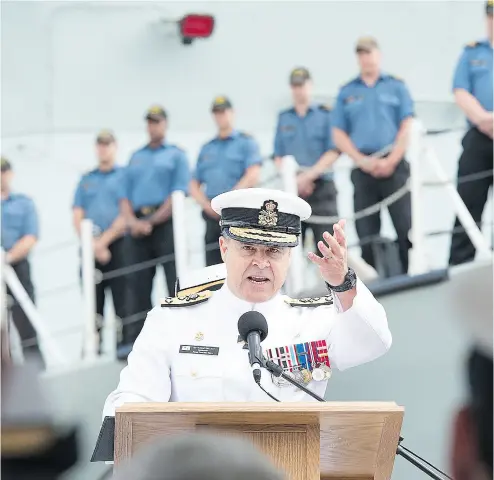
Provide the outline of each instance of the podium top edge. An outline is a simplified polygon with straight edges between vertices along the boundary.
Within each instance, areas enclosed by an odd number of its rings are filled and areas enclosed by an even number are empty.
[[[116,414],[121,413],[231,413],[239,412],[252,413],[261,413],[266,412],[273,413],[277,412],[290,413],[327,413],[331,412],[338,413],[367,413],[404,412],[404,407],[398,405],[394,402],[328,402],[324,403],[314,402],[282,402],[278,403],[264,402],[243,402],[221,403],[199,402],[190,403],[182,402],[154,403],[151,402],[147,403],[128,403],[121,406],[116,409]]]

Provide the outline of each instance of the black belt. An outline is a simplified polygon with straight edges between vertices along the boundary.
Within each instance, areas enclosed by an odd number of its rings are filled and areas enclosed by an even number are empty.
[[[144,206],[142,207],[138,210],[134,211],[136,218],[141,218],[146,217],[153,214],[160,208],[161,204],[157,205],[151,206]]]

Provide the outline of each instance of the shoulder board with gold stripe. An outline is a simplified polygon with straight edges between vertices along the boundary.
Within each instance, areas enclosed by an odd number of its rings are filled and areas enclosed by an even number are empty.
[[[240,134],[246,137],[252,138],[252,135],[249,133],[244,131],[240,131]]]
[[[319,107],[320,110],[327,111],[331,111],[332,109],[330,105],[324,104],[320,104]]]
[[[479,42],[478,41],[474,41],[469,43],[466,45],[466,48],[474,48],[478,46],[479,44]]]
[[[389,75],[392,79],[402,82],[404,82],[403,78],[399,77],[400,76],[392,75],[393,74]]]
[[[294,299],[287,297],[285,300],[286,303],[293,307],[316,307],[324,305],[329,305],[333,304],[333,300],[332,295],[328,295],[321,297],[311,297],[298,299]]]
[[[196,305],[205,302],[211,298],[212,292],[208,290],[204,291],[183,296],[169,297],[164,298],[160,301],[161,307],[184,307]]]

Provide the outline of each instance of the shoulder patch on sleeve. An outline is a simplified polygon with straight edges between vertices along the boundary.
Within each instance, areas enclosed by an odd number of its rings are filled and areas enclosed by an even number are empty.
[[[475,41],[471,42],[467,44],[466,44],[465,48],[474,48],[478,46],[479,44],[479,42],[478,41]]]
[[[207,301],[211,298],[212,292],[208,290],[201,292],[197,293],[193,293],[189,295],[173,297],[167,297],[160,300],[161,307],[184,307],[196,305]]]
[[[331,293],[322,297],[312,297],[297,299],[295,299],[288,297],[285,298],[285,303],[289,304],[292,307],[316,307],[324,305],[329,305],[333,304],[333,299]]]

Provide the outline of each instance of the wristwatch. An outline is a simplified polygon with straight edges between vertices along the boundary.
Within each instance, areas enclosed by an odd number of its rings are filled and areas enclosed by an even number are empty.
[[[325,282],[328,289],[337,293],[344,292],[350,290],[355,287],[357,281],[357,277],[355,271],[349,266],[348,271],[342,284],[335,286],[329,284]]]

